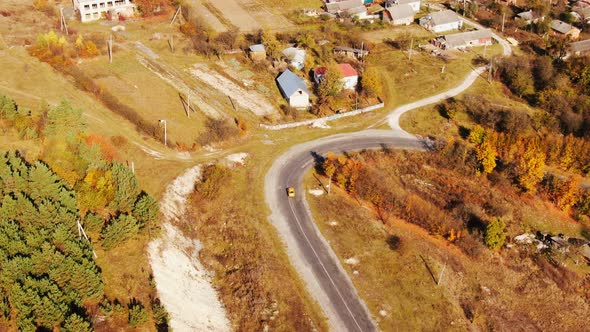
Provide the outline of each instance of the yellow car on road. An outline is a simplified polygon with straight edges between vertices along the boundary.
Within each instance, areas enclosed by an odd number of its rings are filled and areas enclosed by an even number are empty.
[[[288,197],[295,197],[295,189],[292,187],[288,187],[287,190]]]

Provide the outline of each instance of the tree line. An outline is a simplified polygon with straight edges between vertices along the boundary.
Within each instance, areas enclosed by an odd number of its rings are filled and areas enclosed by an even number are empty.
[[[94,312],[88,309],[97,304],[106,311],[112,303],[103,292],[104,281],[93,256],[93,249],[112,250],[147,229],[156,230],[159,213],[158,201],[140,189],[137,179],[128,167],[116,161],[116,149],[112,143],[100,136],[86,133],[81,111],[64,102],[55,107],[44,106],[40,112],[25,111],[8,97],[0,96],[1,125],[9,129],[13,127],[20,135],[19,122],[28,123],[35,134],[28,137],[44,147],[39,160],[27,161],[15,151],[0,152],[0,326],[6,324],[19,330],[60,329],[67,331],[91,331]],[[166,324],[165,310],[152,303],[152,313],[163,312],[156,324]],[[81,225],[89,240],[81,235]],[[132,315],[142,314],[135,308]],[[133,325],[138,322],[134,315]]]

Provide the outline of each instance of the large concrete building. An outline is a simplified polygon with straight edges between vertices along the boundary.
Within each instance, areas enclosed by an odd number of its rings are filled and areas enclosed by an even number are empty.
[[[114,19],[118,17],[118,16],[129,17],[133,16],[135,6],[131,0],[73,0],[74,8],[79,12],[81,21],[84,22],[88,22],[98,20],[108,13],[112,14]]]

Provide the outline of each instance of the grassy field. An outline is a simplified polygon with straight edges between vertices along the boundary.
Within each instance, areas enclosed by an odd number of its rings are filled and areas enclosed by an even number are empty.
[[[382,74],[387,99],[386,106],[399,105],[438,93],[458,85],[475,66],[471,64],[471,60],[477,56],[483,54],[483,48],[475,48],[467,52],[455,52],[455,58],[447,62],[439,57],[432,56],[423,51],[419,52],[413,52],[411,59],[407,53],[393,48],[384,44],[380,44],[375,47],[368,60],[369,64],[377,67]],[[498,45],[487,48],[487,55],[499,54],[502,48]]]
[[[444,138],[454,137],[459,139],[460,135],[458,129],[460,126],[471,128],[475,123],[468,115],[462,112],[457,113],[455,118],[451,121],[442,116],[438,110],[436,105],[430,105],[404,114],[400,119],[400,126],[409,132],[414,134]],[[488,99],[493,101],[497,105],[502,105],[507,108],[526,110],[531,116],[534,112],[534,109],[522,102],[512,99],[505,94],[503,85],[499,82],[495,81],[489,82],[483,78],[475,81],[474,85],[456,98],[460,100],[467,95],[485,95]]]

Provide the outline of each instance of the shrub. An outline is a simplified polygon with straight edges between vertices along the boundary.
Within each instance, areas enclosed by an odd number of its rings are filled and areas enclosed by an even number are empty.
[[[147,321],[148,317],[147,313],[144,307],[140,302],[136,301],[132,301],[129,306],[129,314],[128,319],[130,326],[131,326],[135,328],[143,324]]]
[[[495,250],[500,249],[503,245],[505,241],[506,235],[505,231],[506,225],[502,218],[494,217],[488,224],[486,228],[485,239],[485,243],[490,249]]]
[[[238,130],[232,123],[227,120],[221,119],[216,119],[208,118],[205,124],[206,132],[202,134],[198,139],[198,143],[203,146],[208,144],[220,142],[236,136],[238,134]]]

